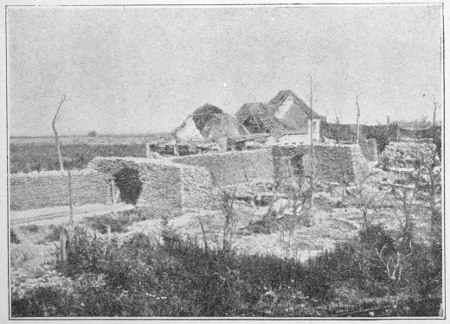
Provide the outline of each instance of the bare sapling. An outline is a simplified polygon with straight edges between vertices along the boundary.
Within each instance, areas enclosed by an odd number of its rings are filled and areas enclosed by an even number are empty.
[[[69,202],[69,220],[67,226],[62,229],[60,237],[60,249],[61,261],[65,262],[67,260],[70,244],[73,238],[73,226],[74,220],[73,205],[72,182],[72,176],[70,170],[68,170],[68,180]],[[52,128],[54,133],[55,139],[55,143],[57,150],[58,157],[60,169],[62,171],[64,171],[64,166],[63,159],[61,151],[60,143],[57,130],[56,125],[57,118],[62,107],[64,103],[68,99],[64,93],[60,101],[52,122]]]
[[[52,127],[55,137],[55,142],[57,150],[60,168],[61,171],[65,170],[64,169],[63,160],[61,152],[59,139],[58,137],[58,133],[56,127],[56,121],[59,113],[63,104],[67,99],[65,94],[64,94],[60,102],[56,112],[53,119],[52,123]]]
[[[356,144],[360,143],[359,142],[360,134],[360,127],[359,123],[360,113],[360,108],[358,100],[360,94],[358,94],[355,99],[357,111],[356,118]]]
[[[235,186],[231,193],[225,190],[223,191],[222,196],[222,212],[225,218],[225,221],[223,231],[223,240],[222,247],[224,251],[231,251],[234,228],[235,222],[235,215],[234,204],[236,197],[237,186]]]
[[[357,181],[354,189],[348,191],[354,201],[356,208],[361,211],[363,220],[362,225],[363,229],[367,229],[369,226],[373,225],[373,219],[380,209],[383,208],[384,202],[386,199],[386,195],[373,185],[375,184],[369,182],[372,176],[373,175],[369,173],[363,177],[360,181]]]

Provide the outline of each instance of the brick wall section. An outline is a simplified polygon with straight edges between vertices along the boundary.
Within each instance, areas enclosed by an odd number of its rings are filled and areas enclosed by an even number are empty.
[[[238,151],[219,153],[212,153],[192,155],[188,156],[170,158],[173,162],[203,167],[209,170],[214,186],[222,187],[252,181],[265,181],[273,179],[274,169],[273,156],[270,148],[266,149],[243,151]]]
[[[89,163],[88,167],[93,169],[113,176],[122,169],[127,168],[133,169],[139,172],[139,177],[142,182],[142,189],[136,204],[136,207],[143,210],[151,216],[157,218],[161,216],[174,216],[180,214],[182,210],[182,190],[181,167],[165,159],[134,158],[128,157],[123,158],[109,157],[96,157]]]
[[[62,172],[56,171],[49,171],[45,172],[34,172],[26,174],[20,173],[10,175],[10,206],[11,210],[22,210],[69,205],[69,199],[68,176],[67,171]],[[72,170],[72,197],[74,205],[96,204],[97,203],[108,204],[112,202],[111,193],[110,177],[108,175],[90,170],[82,170],[80,171]]]
[[[366,160],[370,162],[374,162],[378,161],[378,154],[377,143],[375,139],[371,139],[363,140],[363,139],[359,141],[359,144],[361,148],[362,153],[366,159]]]

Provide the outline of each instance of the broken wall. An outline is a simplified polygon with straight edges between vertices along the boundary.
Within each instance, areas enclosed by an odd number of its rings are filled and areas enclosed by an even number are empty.
[[[366,140],[363,139],[359,140],[359,143],[362,153],[368,162],[374,162],[378,161],[378,154],[377,143],[375,139],[368,139]]]
[[[173,217],[178,215],[187,209],[200,208],[208,209],[213,207],[213,184],[208,170],[203,168],[194,166],[177,164],[167,159],[131,158],[95,158],[90,162],[89,167],[112,176],[124,169],[132,169],[137,170],[142,186],[139,196],[136,203],[136,207],[143,210],[151,216],[155,217],[166,216]]]
[[[205,168],[186,165],[186,166],[181,167],[182,203],[183,210],[204,208],[202,209],[216,209],[219,202],[220,204],[219,193],[215,191],[209,171]]]
[[[273,179],[274,171],[274,166],[272,152],[270,148],[265,149],[244,151],[236,151],[220,153],[216,153],[200,154],[188,156],[171,158],[172,161],[178,163],[204,167],[208,170],[211,176],[214,186],[221,187],[252,181],[265,181]]]
[[[333,182],[352,182],[360,180],[369,172],[367,162],[362,153],[359,145],[314,145],[314,156],[315,176],[320,178],[322,181]],[[294,146],[290,147],[273,147],[274,175],[276,179],[280,179],[289,175],[288,167],[288,163],[295,168],[295,163],[291,160],[295,156],[302,156],[304,174],[310,174],[310,169],[309,164],[310,146]]]
[[[180,213],[182,208],[181,195],[181,181],[180,168],[169,161],[162,159],[134,158],[126,157],[127,158],[111,157],[96,157],[89,163],[88,168],[107,174],[113,177],[118,174],[121,170],[128,169],[137,170],[141,184],[139,195],[135,204],[137,209],[141,209],[153,217],[159,217],[163,215],[175,215]]]
[[[43,172],[19,173],[9,175],[10,201],[10,210],[24,210],[69,205],[69,188],[67,171],[62,172],[58,171],[47,171]],[[75,206],[79,205],[94,204],[109,204],[112,202],[111,189],[111,177],[105,174],[89,170],[71,170],[72,180],[72,201]]]

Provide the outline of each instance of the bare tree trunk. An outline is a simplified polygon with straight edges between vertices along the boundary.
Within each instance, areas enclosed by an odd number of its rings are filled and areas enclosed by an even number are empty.
[[[73,209],[72,189],[72,179],[71,172],[72,171],[68,170],[68,177],[69,195],[69,204],[70,212],[69,225],[73,225],[74,220]]]
[[[66,232],[63,228],[60,233],[60,259],[63,263],[64,262],[67,260],[67,249],[66,251],[67,245],[67,239]]]
[[[360,113],[360,109],[358,101],[359,93],[356,97],[356,105],[357,109],[356,122],[357,126],[356,133],[356,144],[359,144],[360,128],[359,123]]]
[[[435,129],[436,121],[436,112],[438,108],[438,103],[435,99],[434,94],[433,96],[433,101],[434,107],[433,114],[432,127],[432,131],[433,141],[435,141],[436,133]]]
[[[53,119],[52,126],[55,136],[55,141],[57,149],[59,161],[60,169],[62,172],[64,169],[62,155],[61,153],[59,140],[58,137],[58,133],[56,127],[56,120],[60,110],[63,104],[66,100],[66,95],[64,94],[60,102],[57,110],[55,114]]]
[[[310,133],[311,131],[310,140],[311,140],[310,147],[310,169],[311,167],[310,173],[311,188],[310,207],[312,212],[314,201],[313,202],[314,190],[314,153],[313,132],[313,80],[311,76],[310,78],[310,109],[311,107],[310,116]]]

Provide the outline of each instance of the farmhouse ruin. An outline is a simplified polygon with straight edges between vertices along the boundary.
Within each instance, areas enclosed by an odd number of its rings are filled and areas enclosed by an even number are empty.
[[[73,201],[75,205],[98,203],[103,204],[113,204],[118,197],[123,202],[133,205],[151,215],[167,214],[175,216],[187,210],[196,209],[216,209],[218,190],[223,187],[252,182],[271,182],[294,175],[299,172],[308,172],[307,167],[303,167],[304,161],[309,159],[309,146],[275,146],[257,150],[235,151],[179,156],[174,156],[169,158],[97,157],[90,162],[87,169],[73,172]],[[66,205],[68,201],[67,174],[55,171],[30,174],[15,174],[10,177],[11,188],[10,205],[12,210],[21,210]],[[337,182],[355,182],[368,172],[367,161],[359,145],[343,145],[339,146],[315,145],[316,172],[323,180]]]
[[[375,140],[360,140],[359,144],[327,144],[320,141],[320,122],[322,118],[309,107],[290,90],[281,91],[267,103],[244,104],[237,112],[235,117],[225,113],[218,107],[206,104],[193,112],[172,134],[171,142],[158,147],[170,151],[171,155],[160,156],[153,145],[147,144],[147,157],[95,157],[85,170],[72,171],[72,202],[74,206],[93,204],[113,205],[120,202],[133,206],[152,216],[167,215],[175,216],[192,209],[216,209],[220,190],[234,185],[264,183],[275,183],[280,180],[301,175],[307,175],[310,171],[310,140],[314,142],[315,177],[323,181],[343,183],[357,182],[369,172],[368,162],[379,161]],[[10,210],[25,210],[68,205],[69,200],[68,177],[66,172],[51,171],[10,175]],[[183,143],[186,147],[184,154],[179,154]]]

